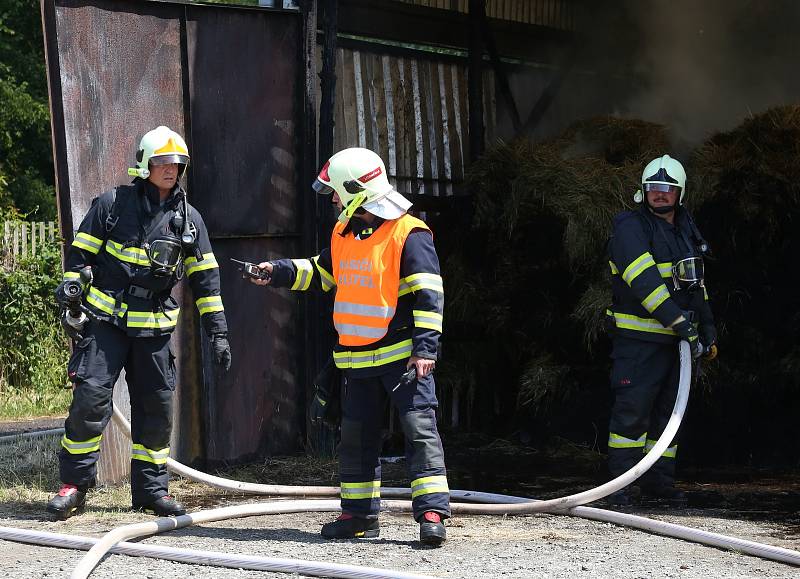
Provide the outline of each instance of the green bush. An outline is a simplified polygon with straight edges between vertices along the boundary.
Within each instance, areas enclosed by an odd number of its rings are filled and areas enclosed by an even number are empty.
[[[52,295],[61,277],[61,265],[58,245],[46,245],[37,256],[24,259],[12,269],[0,268],[0,360],[0,417],[13,417],[59,413],[66,411],[71,392],[63,388],[66,381],[66,364],[70,348],[58,322],[58,311]]]

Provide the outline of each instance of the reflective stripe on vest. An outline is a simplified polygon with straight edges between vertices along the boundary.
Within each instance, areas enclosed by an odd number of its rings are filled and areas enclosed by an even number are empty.
[[[115,299],[107,294],[91,285],[86,299],[87,303],[96,309],[111,316],[115,315],[121,317],[126,313],[128,305],[122,301],[118,306]]]
[[[334,352],[333,357],[335,365],[341,369],[354,369],[380,366],[411,357],[413,347],[412,340],[408,339],[392,345],[373,350],[359,351],[348,351]]]
[[[374,343],[385,336],[394,313],[399,295],[401,254],[407,237],[413,229],[430,230],[423,222],[406,214],[397,219],[384,222],[372,235],[365,239],[357,239],[349,232],[344,236],[340,235],[346,226],[338,222],[334,229],[331,240],[331,254],[333,266],[333,277],[337,287],[333,317],[334,325],[339,335],[339,343],[344,346],[361,346]],[[312,271],[309,263],[309,278]]]

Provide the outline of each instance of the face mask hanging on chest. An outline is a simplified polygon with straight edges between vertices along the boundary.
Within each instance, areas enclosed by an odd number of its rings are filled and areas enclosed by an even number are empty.
[[[147,253],[151,266],[153,274],[157,277],[165,277],[173,275],[176,269],[181,262],[182,258],[182,248],[180,242],[173,239],[159,238],[150,243],[145,243],[144,247]]]
[[[704,263],[702,257],[689,257],[678,261],[672,266],[672,278],[675,290],[678,291],[682,290],[693,291],[702,287],[704,283]]]

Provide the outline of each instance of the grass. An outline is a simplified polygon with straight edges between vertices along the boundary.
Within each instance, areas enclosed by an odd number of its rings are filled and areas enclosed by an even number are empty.
[[[45,416],[58,416],[66,414],[72,398],[70,389],[58,388],[52,388],[44,390],[5,388],[0,391],[1,400],[0,405],[0,420],[15,420],[33,418]]]

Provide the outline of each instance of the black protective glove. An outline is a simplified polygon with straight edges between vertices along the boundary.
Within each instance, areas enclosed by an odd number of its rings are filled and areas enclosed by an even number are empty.
[[[229,344],[226,333],[217,333],[211,335],[210,339],[214,358],[214,363],[219,367],[227,372],[230,368],[231,364],[231,353]]]
[[[692,323],[685,319],[684,320],[674,325],[673,328],[682,339],[686,340],[689,344],[692,358],[697,359],[705,353],[705,349],[700,340],[697,331]]]
[[[309,420],[315,425],[321,423],[331,429],[337,429],[340,419],[340,412],[341,372],[335,365],[331,356],[314,380],[315,394],[309,407]]]
[[[309,418],[312,424],[316,424],[322,422],[326,417],[328,410],[328,393],[321,390],[317,389],[309,408]]]
[[[710,361],[716,358],[718,353],[718,349],[716,337],[717,337],[716,329],[713,324],[701,324],[699,330],[700,340],[705,347],[703,358],[706,361]]]

